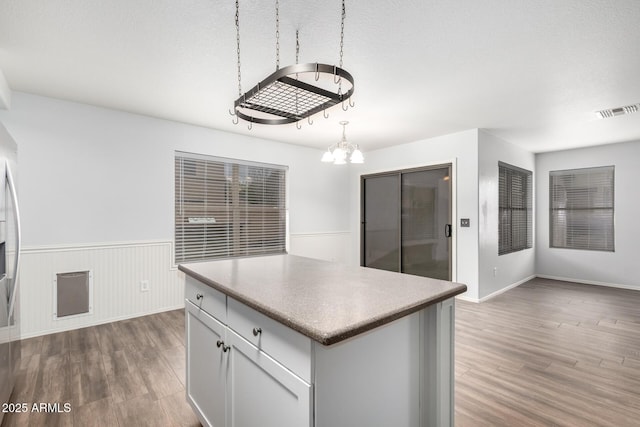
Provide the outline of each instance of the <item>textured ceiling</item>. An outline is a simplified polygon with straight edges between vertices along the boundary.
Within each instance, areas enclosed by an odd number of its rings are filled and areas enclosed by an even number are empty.
[[[235,3],[229,0],[0,0],[0,67],[13,90],[54,97],[292,143],[323,148],[341,138],[340,120],[350,120],[346,137],[368,150],[479,127],[533,152],[640,139],[640,113],[603,120],[596,119],[593,111],[640,102],[640,0],[388,0],[360,1],[348,0],[345,30],[344,67],[355,76],[355,108],[344,112],[338,107],[329,110],[330,119],[316,117],[312,126],[259,126],[233,125],[228,111],[238,94],[236,70]],[[294,63],[295,29],[300,29],[301,62],[338,63],[341,0],[280,0],[281,66]],[[243,92],[275,70],[275,1],[240,0]]]

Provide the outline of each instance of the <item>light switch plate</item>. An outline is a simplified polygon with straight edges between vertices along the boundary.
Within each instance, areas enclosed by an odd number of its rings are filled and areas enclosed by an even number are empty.
[[[463,227],[470,227],[470,219],[468,218],[461,218],[460,222],[460,226]]]

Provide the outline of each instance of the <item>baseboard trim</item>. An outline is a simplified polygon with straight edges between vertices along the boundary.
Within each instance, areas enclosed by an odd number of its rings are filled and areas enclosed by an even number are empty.
[[[544,279],[555,280],[590,285],[607,287],[623,289],[640,291],[640,286],[627,285],[596,281],[589,280],[564,277],[548,275],[543,275],[539,274],[534,277]]]
[[[538,276],[534,275],[530,276],[509,285],[492,293],[481,298],[473,298],[462,295],[455,296],[459,299],[465,301],[476,303],[481,303],[489,300],[505,292],[533,279]]]
[[[465,296],[461,294],[456,296],[455,295],[455,299],[475,303],[479,303],[480,301],[479,299],[466,296]]]
[[[479,299],[480,304],[481,303],[487,301],[501,294],[522,284],[530,280],[534,279],[537,275],[532,275],[503,288],[498,290],[486,296]]]
[[[58,328],[26,334],[20,336],[21,340],[62,332],[90,327],[125,320],[131,319],[173,310],[184,309],[184,304],[171,307],[165,307],[158,309],[145,312],[136,313],[132,314],[94,321],[81,326],[75,325]]]
[[[623,284],[618,284],[603,282],[565,277],[547,275],[535,274],[516,282],[479,299],[461,295],[456,296],[456,298],[465,301],[476,303],[481,303],[489,300],[532,279],[537,278],[562,281],[597,286],[616,288],[630,290],[640,291],[640,286],[627,285]]]

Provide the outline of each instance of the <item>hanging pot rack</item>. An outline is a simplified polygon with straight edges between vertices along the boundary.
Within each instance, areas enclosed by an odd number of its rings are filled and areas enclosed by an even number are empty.
[[[268,125],[279,125],[293,123],[300,129],[299,122],[307,117],[309,124],[314,124],[310,117],[322,110],[324,118],[328,118],[326,110],[340,103],[344,111],[355,105],[351,99],[354,91],[354,78],[349,72],[342,68],[343,58],[345,7],[345,0],[342,1],[342,12],[340,42],[340,57],[339,66],[317,63],[298,64],[299,50],[298,32],[296,30],[296,64],[279,68],[279,2],[276,0],[276,71],[271,74],[245,93],[241,89],[239,18],[239,4],[236,0],[236,18],[238,86],[239,96],[234,103],[234,110],[229,112],[235,119],[233,124],[238,124],[238,118],[249,122],[249,130],[254,123]],[[345,82],[345,90],[342,89]]]
[[[353,78],[351,74],[344,69],[331,65],[316,63],[306,63],[287,66],[276,71],[238,98],[234,103],[235,114],[242,119],[254,123],[273,125],[293,123],[301,120],[348,100],[354,92]],[[314,73],[317,82],[322,74],[330,76],[333,80],[337,79],[344,79],[352,85],[346,93],[336,93],[303,81],[295,76],[304,73]],[[259,112],[278,117],[274,118],[261,117],[251,114],[254,112]]]

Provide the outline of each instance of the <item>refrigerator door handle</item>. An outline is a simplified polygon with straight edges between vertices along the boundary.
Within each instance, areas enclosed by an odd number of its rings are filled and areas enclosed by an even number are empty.
[[[9,285],[10,293],[9,309],[8,313],[10,318],[12,316],[15,302],[17,287],[19,273],[20,257],[21,236],[20,219],[19,210],[15,185],[8,161],[6,161],[6,177],[10,195],[12,200],[13,211],[16,230],[16,251],[14,267],[14,277]]]
[[[6,306],[8,309],[10,298],[9,289],[8,285],[5,284],[7,276],[7,275],[8,274],[4,273],[0,276],[0,296],[1,296],[7,301],[2,301]],[[1,293],[4,292],[4,294]]]

